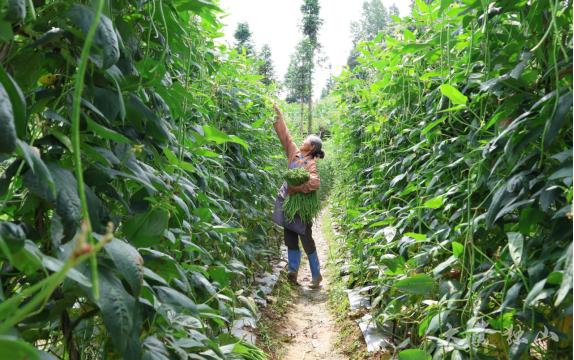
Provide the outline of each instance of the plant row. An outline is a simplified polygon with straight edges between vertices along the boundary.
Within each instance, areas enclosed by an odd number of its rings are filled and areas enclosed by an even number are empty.
[[[271,90],[260,82],[255,62],[214,42],[221,28],[217,17],[221,10],[211,1],[183,0],[118,1],[10,0],[3,5],[0,23],[0,346],[0,358],[22,359],[176,359],[262,358],[262,352],[230,335],[233,320],[254,314],[255,306],[247,291],[256,270],[263,268],[275,245],[269,234],[272,227],[268,217],[280,176],[275,174],[276,163],[270,155],[279,151],[276,140],[265,124],[272,117],[267,97]]]
[[[338,165],[334,197],[334,211],[346,234],[345,246],[351,259],[351,281],[355,284],[373,284],[373,317],[388,333],[401,359],[480,359],[568,358],[572,352],[572,4],[568,1],[442,1],[417,1],[411,18],[397,19],[394,33],[382,33],[372,41],[361,43],[356,67],[338,77],[336,92],[342,117],[332,130]]]

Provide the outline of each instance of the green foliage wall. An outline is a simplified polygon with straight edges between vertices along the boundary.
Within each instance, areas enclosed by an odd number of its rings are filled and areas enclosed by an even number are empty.
[[[423,359],[426,352],[436,359],[497,358],[568,358],[572,351],[572,6],[568,1],[417,1],[413,17],[400,21],[401,34],[396,37],[380,37],[361,44],[357,67],[337,79],[342,119],[333,130],[339,166],[334,206],[347,235],[346,246],[352,259],[352,281],[374,284],[374,307],[378,323],[391,324],[398,349],[419,347],[425,351],[404,353]]]
[[[269,236],[269,214],[278,184],[272,153],[281,153],[269,122],[272,118],[265,86],[261,85],[256,63],[213,43],[221,26],[217,20],[218,6],[208,1],[185,0],[117,1],[82,2],[9,0],[3,5],[0,26],[0,145],[0,355],[25,354],[27,359],[77,358],[172,359],[194,354],[197,359],[236,357],[257,358],[257,351],[227,334],[233,319],[252,313],[254,305],[243,288],[252,282],[253,271],[265,265],[264,257],[276,246]],[[97,4],[103,4],[100,23],[90,36],[89,28],[98,15]],[[92,34],[94,43],[89,53],[81,51]],[[85,76],[77,76],[85,63]]]

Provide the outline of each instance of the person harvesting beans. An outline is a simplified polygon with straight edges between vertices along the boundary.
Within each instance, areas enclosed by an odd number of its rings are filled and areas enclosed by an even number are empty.
[[[280,188],[280,194],[290,196],[297,194],[305,194],[316,198],[316,193],[320,186],[320,180],[315,159],[322,159],[325,155],[322,149],[322,141],[318,136],[314,135],[307,136],[300,148],[294,143],[278,106],[274,103],[274,109],[276,116],[274,127],[278,137],[285,150],[288,159],[289,169],[305,169],[308,173],[308,179],[298,185],[289,185],[287,182],[292,183],[303,176],[305,180],[305,174],[301,172],[293,172],[285,177],[289,180]],[[288,251],[288,280],[292,283],[298,285],[297,276],[301,258],[301,252],[299,248],[299,237],[308,258],[312,277],[311,288],[319,288],[322,280],[319,261],[312,233],[312,219],[316,214],[318,207],[318,199],[316,203],[310,198],[304,212],[307,216],[301,217],[305,224],[305,232],[303,236],[296,232],[284,227],[284,238]],[[301,204],[300,199],[293,199],[292,203]],[[291,199],[287,198],[287,204]]]

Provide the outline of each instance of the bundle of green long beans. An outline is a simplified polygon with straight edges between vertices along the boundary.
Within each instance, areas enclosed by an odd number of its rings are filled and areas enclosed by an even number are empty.
[[[320,202],[317,190],[309,193],[293,193],[286,198],[283,205],[283,210],[285,218],[288,222],[293,222],[296,215],[299,215],[304,223],[311,223],[319,212],[320,208]],[[291,186],[296,186],[301,185],[308,181],[310,177],[309,172],[303,168],[299,168],[295,169],[290,169],[286,172],[285,177],[286,182]]]

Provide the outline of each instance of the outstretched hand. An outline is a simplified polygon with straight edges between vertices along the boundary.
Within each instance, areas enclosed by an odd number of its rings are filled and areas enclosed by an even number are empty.
[[[282,115],[281,111],[276,103],[274,103],[273,106],[273,108],[278,117],[282,117]]]

